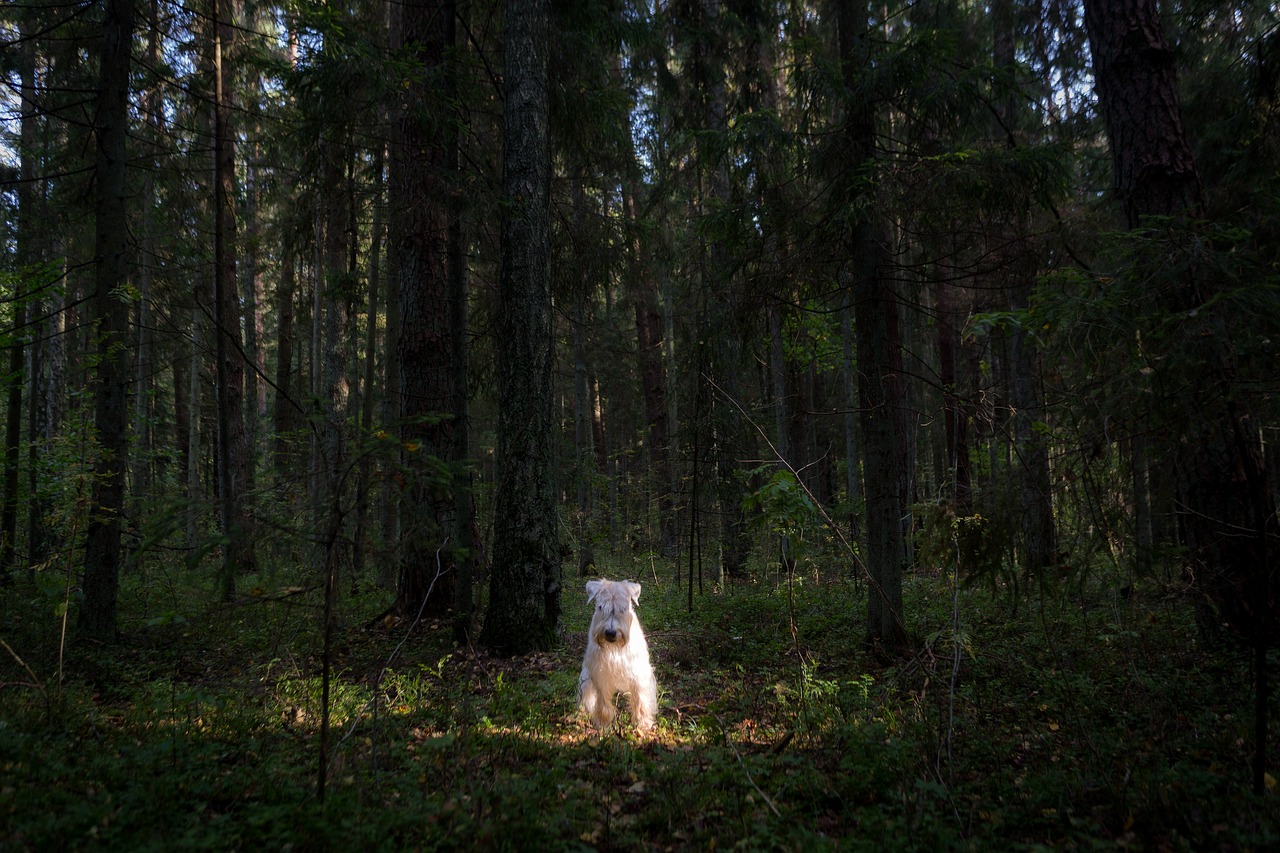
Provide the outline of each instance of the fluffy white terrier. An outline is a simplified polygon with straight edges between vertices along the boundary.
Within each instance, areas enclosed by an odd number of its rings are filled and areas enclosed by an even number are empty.
[[[641,591],[641,585],[631,581],[612,581],[603,579],[587,581],[588,602],[596,602],[578,686],[579,705],[590,717],[597,729],[604,730],[613,722],[617,714],[615,695],[621,693],[628,695],[631,718],[637,730],[647,731],[653,728],[657,714],[657,684],[650,662],[647,643],[634,610]]]

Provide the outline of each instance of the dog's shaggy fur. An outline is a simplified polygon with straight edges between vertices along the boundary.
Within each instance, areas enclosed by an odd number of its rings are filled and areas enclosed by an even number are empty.
[[[579,703],[598,730],[604,730],[611,725],[617,714],[615,694],[628,694],[632,721],[638,731],[647,731],[653,728],[657,714],[657,684],[650,662],[647,643],[635,611],[642,585],[631,581],[612,581],[603,579],[587,581],[588,602],[595,602],[578,688]]]

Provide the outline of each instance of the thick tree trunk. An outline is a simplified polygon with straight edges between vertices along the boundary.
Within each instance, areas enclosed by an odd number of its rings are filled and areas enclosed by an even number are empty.
[[[550,649],[556,640],[561,594],[553,447],[553,322],[550,267],[550,154],[547,96],[550,0],[506,0],[505,7],[504,72],[504,132],[502,254],[497,325],[498,423],[498,472],[489,606],[480,640],[503,655]]]
[[[97,445],[90,518],[85,543],[84,601],[79,616],[79,629],[84,638],[111,643],[115,637],[125,488],[127,416],[127,336],[128,307],[117,291],[127,282],[126,158],[127,154],[129,77],[134,21],[133,0],[109,0],[105,5],[99,91],[94,125],[97,143],[96,182],[95,290],[92,300],[98,356],[95,379],[95,429]]]
[[[1229,334],[1217,324],[1214,307],[1221,284],[1211,276],[1192,274],[1162,295],[1162,310],[1185,319],[1185,345],[1206,369],[1171,383],[1195,402],[1181,435],[1161,449],[1175,460],[1180,524],[1187,551],[1187,568],[1198,588],[1224,621],[1253,649],[1256,708],[1253,777],[1256,793],[1263,794],[1267,748],[1268,646],[1280,643],[1280,585],[1276,578],[1280,547],[1274,499],[1262,454],[1257,422],[1247,408],[1235,375],[1236,358]],[[1170,217],[1183,222],[1204,216],[1201,180],[1182,122],[1173,52],[1164,37],[1155,0],[1085,0],[1085,19],[1093,55],[1096,85],[1111,144],[1117,192],[1130,229],[1141,229],[1150,216]],[[1170,400],[1175,409],[1190,410],[1185,401]]]
[[[397,280],[399,328],[396,335],[397,391],[406,465],[414,472],[401,501],[401,536],[396,609],[409,619],[423,612],[442,615],[455,603],[456,506],[450,483],[441,481],[430,460],[455,461],[458,398],[455,341],[452,335],[448,253],[450,150],[457,142],[440,72],[444,69],[453,30],[454,4],[437,0],[414,0],[403,5],[400,33],[405,47],[411,49],[434,83],[423,80],[414,82],[399,118],[397,145],[392,149],[391,244],[393,273]],[[437,128],[433,115],[447,116],[444,129]]]
[[[884,272],[883,238],[878,232],[875,201],[873,196],[858,206],[860,211],[849,239],[856,259],[852,288],[863,442],[863,466],[866,489],[867,564],[869,576],[867,639],[871,644],[891,651],[908,643],[903,615],[902,582],[907,563],[907,550],[902,520],[906,511],[906,497],[902,491],[906,465],[904,396],[896,297]],[[845,85],[851,92],[870,65],[866,5],[858,0],[841,0],[838,6],[839,47]],[[867,102],[850,103],[844,131],[850,166],[870,178],[875,156],[875,126],[873,105]]]
[[[1085,4],[1085,18],[1093,59],[1095,85],[1111,144],[1115,188],[1130,228],[1137,228],[1145,216],[1203,215],[1202,182],[1183,124],[1177,85],[1174,54],[1162,31],[1156,0],[1089,0]]]

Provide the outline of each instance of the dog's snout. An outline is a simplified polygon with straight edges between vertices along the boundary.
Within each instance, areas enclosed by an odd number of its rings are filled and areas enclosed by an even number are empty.
[[[610,629],[604,632],[605,639],[609,642],[615,642],[618,636],[618,631]]]

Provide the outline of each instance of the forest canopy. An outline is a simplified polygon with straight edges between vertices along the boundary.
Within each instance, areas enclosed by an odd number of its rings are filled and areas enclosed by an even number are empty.
[[[1176,608],[1161,638],[1223,668],[1243,709],[1238,792],[1275,801],[1269,676],[1280,642],[1280,122],[1280,14],[1268,3],[1123,0],[859,3],[854,0],[423,0],[271,3],[258,0],[16,0],[0,11],[0,373],[6,417],[0,451],[0,613],[26,615],[4,639],[0,710],[22,691],[39,694],[50,727],[55,686],[100,683],[108,660],[253,611],[297,621],[305,673],[321,680],[318,793],[333,778],[330,715],[353,644],[373,643],[365,664],[405,645],[468,651],[475,667],[580,650],[582,579],[624,573],[663,590],[654,659],[678,658],[675,619],[728,609],[730,591],[786,592],[784,666],[816,690],[818,659],[839,659],[847,691],[872,669],[915,697],[924,659],[950,667],[951,704],[973,646],[962,603],[1014,625],[1047,601],[1074,627],[1073,607]],[[243,636],[245,666],[278,667],[282,641]],[[805,648],[808,620],[840,620],[843,644]],[[958,815],[954,767],[930,781]],[[1118,811],[1087,831],[1130,832]],[[755,808],[783,816],[753,778]],[[1275,823],[1260,822],[1251,843],[1275,842]]]

